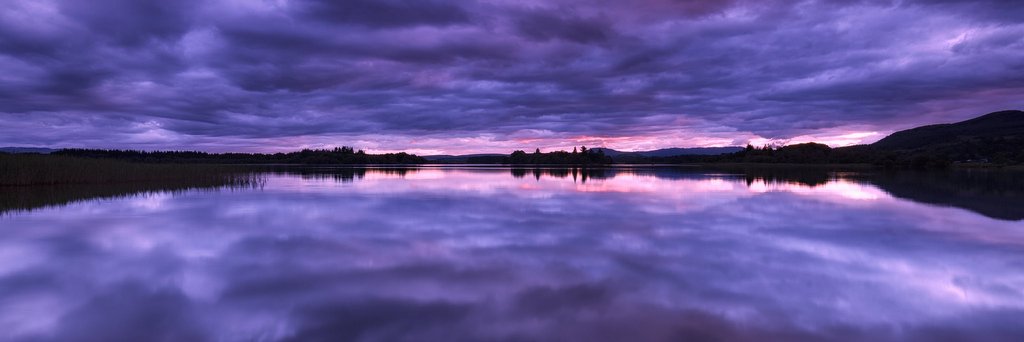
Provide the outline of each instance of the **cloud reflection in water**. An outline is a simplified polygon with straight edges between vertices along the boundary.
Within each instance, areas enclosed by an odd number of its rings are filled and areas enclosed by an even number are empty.
[[[1019,222],[996,220],[965,210],[905,201],[856,178],[833,177],[798,182],[723,173],[634,170],[587,173],[557,170],[431,168],[405,171],[358,170],[345,177],[285,174],[270,175],[264,188],[214,192],[198,191],[85,202],[0,217],[0,339],[32,341],[193,340],[769,340],[824,339],[849,340],[1020,339],[1024,334],[1024,233]]]

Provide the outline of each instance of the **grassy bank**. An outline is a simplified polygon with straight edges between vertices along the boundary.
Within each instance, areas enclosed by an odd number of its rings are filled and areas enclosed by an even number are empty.
[[[255,175],[238,167],[210,165],[146,164],[112,160],[83,158],[54,155],[20,154],[0,154],[0,186],[19,186],[97,184],[158,183],[170,185],[209,186],[247,186],[259,181]]]

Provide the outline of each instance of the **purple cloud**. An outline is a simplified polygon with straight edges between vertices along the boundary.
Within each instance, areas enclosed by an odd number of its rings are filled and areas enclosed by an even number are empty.
[[[287,1],[124,1],[12,0],[0,14],[0,145],[66,146],[266,151],[346,144],[377,150],[409,149],[421,152],[507,151],[512,148],[554,148],[584,143],[627,149],[653,148],[677,145],[725,145],[773,139],[787,141],[818,140],[840,144],[870,141],[892,131],[922,124],[959,120],[996,110],[1024,108],[1024,22],[1024,9],[1012,1],[640,1],[572,0],[552,2],[490,1]]]

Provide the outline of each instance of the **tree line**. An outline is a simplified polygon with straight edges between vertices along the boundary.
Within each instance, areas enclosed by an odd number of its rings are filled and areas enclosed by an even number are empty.
[[[194,151],[150,151],[128,150],[76,149],[65,149],[57,151],[51,154],[87,158],[93,158],[112,159],[144,163],[178,163],[209,164],[422,164],[428,162],[424,158],[403,152],[398,153],[370,154],[364,151],[345,146],[331,149],[305,149],[296,152],[267,154],[261,153],[213,153]]]
[[[527,153],[522,150],[515,150],[508,158],[507,163],[515,165],[601,165],[613,163],[613,159],[605,154],[603,150],[589,150],[585,146],[581,146],[578,150],[575,146],[572,152],[562,150],[544,153],[537,149],[532,153]]]

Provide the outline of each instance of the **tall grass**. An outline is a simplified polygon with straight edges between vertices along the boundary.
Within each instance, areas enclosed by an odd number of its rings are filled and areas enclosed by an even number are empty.
[[[159,192],[179,192],[193,190],[214,190],[224,188],[244,188],[259,187],[264,184],[264,178],[257,172],[238,166],[198,165],[192,164],[143,164],[112,160],[82,158],[52,155],[0,154],[0,214],[61,205],[98,198],[120,198]]]
[[[16,154],[0,154],[0,186],[70,185],[75,184],[112,184],[135,183],[156,183],[201,186],[247,186],[259,181],[259,176],[240,167],[213,165],[163,164],[151,164],[133,163],[115,160],[82,158],[54,155]]]

